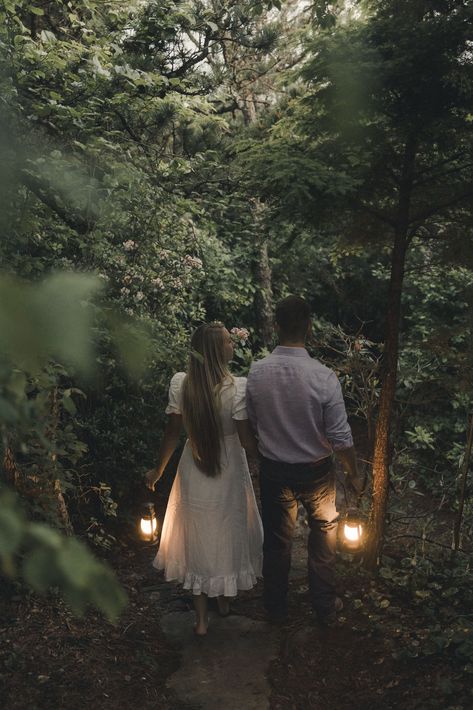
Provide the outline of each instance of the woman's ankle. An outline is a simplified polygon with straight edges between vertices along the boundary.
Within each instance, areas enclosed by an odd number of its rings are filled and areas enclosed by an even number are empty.
[[[203,636],[207,634],[208,628],[208,622],[205,622],[201,620],[197,620],[194,626],[194,631],[196,635]]]

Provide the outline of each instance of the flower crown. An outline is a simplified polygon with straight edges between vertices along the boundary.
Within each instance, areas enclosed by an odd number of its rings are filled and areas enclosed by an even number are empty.
[[[233,341],[237,344],[245,345],[249,337],[249,332],[246,328],[234,327],[229,331]]]

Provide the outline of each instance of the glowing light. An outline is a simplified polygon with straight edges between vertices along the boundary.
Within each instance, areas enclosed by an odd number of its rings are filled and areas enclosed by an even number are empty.
[[[154,504],[150,502],[143,504],[141,517],[139,525],[140,535],[142,539],[148,542],[153,543],[157,540],[158,536],[157,532],[158,530],[158,522],[155,511]]]
[[[143,535],[147,537],[154,536],[157,530],[157,521],[155,518],[151,519],[146,518],[142,518],[140,525],[141,531]]]
[[[344,527],[344,534],[346,539],[351,542],[358,542],[362,536],[362,526],[358,524],[350,524],[346,523]]]

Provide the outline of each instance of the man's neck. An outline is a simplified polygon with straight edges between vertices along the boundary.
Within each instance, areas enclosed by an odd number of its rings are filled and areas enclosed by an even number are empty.
[[[300,348],[305,348],[306,346],[305,342],[303,341],[298,341],[294,342],[283,340],[281,340],[279,344],[279,345],[283,347]]]

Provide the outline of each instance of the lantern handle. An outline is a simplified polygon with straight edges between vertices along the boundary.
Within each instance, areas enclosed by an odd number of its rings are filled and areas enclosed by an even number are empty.
[[[345,500],[345,504],[346,510],[347,511],[351,508],[356,507],[354,508],[359,509],[360,502],[362,497],[361,494],[356,496],[355,501],[355,506],[350,506],[349,501],[349,497],[347,492],[347,488],[345,482],[345,480],[340,480],[341,484],[343,488]]]

